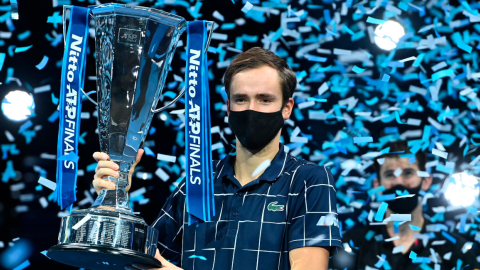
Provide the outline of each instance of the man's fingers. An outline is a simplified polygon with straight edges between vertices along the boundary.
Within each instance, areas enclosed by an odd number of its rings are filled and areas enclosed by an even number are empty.
[[[110,168],[99,168],[96,173],[95,176],[95,177],[102,178],[106,176],[118,177],[119,176],[119,172],[114,170]]]
[[[95,152],[93,155],[93,157],[97,162],[103,160],[110,160],[109,156],[105,153],[101,152]]]
[[[111,161],[99,161],[98,163],[95,171],[98,172],[99,169],[104,168],[109,168],[114,170],[118,170],[119,168],[119,166],[113,162]]]
[[[97,192],[98,193],[103,189],[115,189],[115,183],[105,180],[97,178],[93,180],[93,185],[95,189]]]
[[[157,253],[155,257],[157,259],[161,262],[163,268],[164,267],[176,267],[175,265],[168,261],[164,258],[158,253],[158,249],[157,252]]]
[[[144,153],[144,149],[139,149],[138,153],[137,154],[136,160],[139,161],[140,161],[140,160]]]

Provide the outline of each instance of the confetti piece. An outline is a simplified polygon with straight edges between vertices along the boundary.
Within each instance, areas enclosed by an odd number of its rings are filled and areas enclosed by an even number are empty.
[[[371,137],[354,137],[353,140],[354,138],[354,143],[356,144],[368,142],[373,142],[373,138]]]
[[[403,252],[405,248],[402,244],[401,246],[398,246],[394,247],[392,252],[393,254],[397,254]]]
[[[434,82],[440,79],[445,77],[449,77],[455,74],[453,69],[448,69],[446,70],[438,71],[432,75],[432,81],[434,81]]]
[[[39,200],[39,202],[44,209],[48,206],[48,202],[46,198],[45,197],[41,197]]]
[[[4,53],[0,53],[0,71],[2,70],[6,56],[6,54]]]
[[[408,118],[407,121],[406,125],[407,123],[407,125],[420,126],[421,124],[421,120],[419,119]]]
[[[319,87],[318,91],[318,95],[320,95],[320,96],[324,94],[329,88],[329,86],[328,82],[325,82]]]
[[[80,228],[83,224],[89,220],[90,220],[91,217],[90,214],[88,214],[84,217],[78,222],[73,226],[72,225],[72,229],[76,230]]]
[[[411,221],[411,214],[391,214],[390,217],[390,221]]]
[[[173,156],[161,154],[157,154],[157,160],[163,160],[161,161],[171,162],[175,163],[176,161],[176,156]]]
[[[37,69],[41,70],[45,67],[48,62],[49,58],[48,56],[44,56],[41,62],[37,65],[36,66]],[[1,67],[0,69],[1,71]]]
[[[354,65],[354,68],[353,66],[352,71],[358,74],[364,72],[366,69],[359,68],[358,66]]]
[[[378,24],[382,24],[386,23],[386,21],[374,18],[369,16],[367,19],[367,23]]]
[[[215,10],[212,15],[213,17],[223,22],[224,20],[224,16],[217,11]]]
[[[383,221],[383,217],[388,207],[388,203],[382,202],[376,214],[375,215],[375,221]]]
[[[410,226],[411,230],[416,231],[421,231],[421,228],[413,225],[411,224],[409,224],[409,228]]]
[[[27,260],[23,262],[19,265],[12,269],[15,270],[22,270],[31,265],[32,264],[28,261],[30,260]]]
[[[11,19],[16,20],[20,19],[19,18],[18,9],[18,4],[17,0],[10,0],[11,9],[10,14],[11,12]]]
[[[38,183],[54,191],[55,191],[56,187],[56,183],[49,180],[43,177],[40,177],[38,181]]]
[[[319,235],[312,239],[307,242],[307,245],[314,245],[321,242],[323,240],[329,239],[323,234],[322,234],[320,235]]]
[[[456,43],[457,47],[458,47],[466,52],[470,54],[472,50],[472,47],[461,41],[460,41]]]
[[[256,168],[252,174],[252,177],[255,177],[262,172],[268,168],[271,164],[271,160],[267,159],[264,161]]]
[[[162,180],[165,182],[169,180],[168,179],[171,177],[161,168],[157,168],[156,172],[155,170],[155,175],[156,175]]]
[[[188,258],[192,259],[197,258],[203,260],[207,260],[205,257],[196,255],[192,255]]]
[[[34,88],[34,92],[35,94],[49,91],[51,90],[51,86],[49,85],[45,85],[43,86]]]
[[[417,176],[422,177],[428,177],[431,175],[427,172],[423,171],[417,171]]]
[[[413,251],[411,251],[409,255],[409,258],[414,260],[415,259],[417,258],[417,254]]]
[[[384,240],[385,242],[389,242],[400,239],[400,236],[394,236],[396,237],[389,238]]]
[[[452,236],[446,232],[444,231],[440,232],[442,233],[442,237],[443,235],[446,239],[454,244],[456,244],[457,240]]]
[[[395,177],[397,177],[402,174],[402,170],[403,171],[399,166],[394,172],[393,175],[394,173]]]
[[[385,261],[386,257],[385,253],[384,255],[383,253],[380,258],[377,254],[377,257],[379,257],[379,261],[374,265],[376,268],[381,268],[383,265]]]
[[[241,11],[245,13],[247,13],[252,9],[253,5],[249,2],[247,1],[245,5],[244,6]]]
[[[334,51],[333,54],[336,55],[351,55],[352,51],[348,50],[341,49],[335,48],[334,47]]]
[[[438,156],[442,158],[447,159],[448,153],[443,151],[441,151],[437,149],[433,148],[432,150],[432,154]]]
[[[59,11],[55,11],[51,17],[50,15],[47,19],[47,23],[53,23],[55,28],[56,29],[58,25],[63,23],[62,16],[61,16]]]
[[[395,118],[398,124],[405,124],[407,123],[403,123],[400,119],[400,116],[398,112],[399,111],[395,111]]]
[[[15,49],[15,53],[19,53],[24,52],[28,50],[34,46],[32,45],[28,46],[22,47],[16,47]]]

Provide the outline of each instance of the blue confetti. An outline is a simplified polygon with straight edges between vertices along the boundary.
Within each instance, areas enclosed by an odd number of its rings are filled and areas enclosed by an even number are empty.
[[[383,221],[383,217],[388,207],[388,203],[384,202],[382,202],[382,203],[377,211],[377,212],[374,219],[376,220],[374,221],[379,221],[379,222]]]
[[[15,53],[18,53],[26,51],[33,47],[33,45],[29,45],[31,46],[20,47],[16,47],[15,49]]]
[[[41,62],[37,65],[36,66],[37,69],[41,70],[45,67],[48,62],[49,58],[48,56],[44,56]]]

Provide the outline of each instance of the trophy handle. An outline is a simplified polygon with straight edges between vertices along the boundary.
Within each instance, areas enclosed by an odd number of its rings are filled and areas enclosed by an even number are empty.
[[[185,88],[183,88],[179,94],[168,104],[160,108],[153,111],[153,113],[157,113],[163,111],[176,102],[177,100],[183,96],[185,92]],[[212,33],[213,35],[213,28],[214,22],[212,21],[206,21],[206,23],[210,25],[209,33],[207,43],[205,48],[205,52],[207,52],[210,44]]]

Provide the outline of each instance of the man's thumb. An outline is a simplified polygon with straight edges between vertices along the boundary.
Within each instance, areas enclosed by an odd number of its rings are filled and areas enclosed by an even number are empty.
[[[161,262],[162,266],[162,267],[169,266],[176,266],[174,265],[166,260],[166,259],[161,256],[158,250],[157,251],[155,257],[155,258]]]

